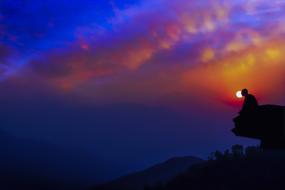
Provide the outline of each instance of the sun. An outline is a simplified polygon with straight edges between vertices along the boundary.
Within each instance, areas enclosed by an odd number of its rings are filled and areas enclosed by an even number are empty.
[[[243,96],[242,97],[242,92],[241,91],[237,91],[236,94],[237,99],[238,98],[242,98]]]

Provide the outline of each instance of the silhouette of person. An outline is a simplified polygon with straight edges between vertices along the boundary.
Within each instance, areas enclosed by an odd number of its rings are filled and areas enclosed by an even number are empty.
[[[242,114],[247,114],[252,112],[255,111],[258,106],[258,103],[255,97],[251,94],[249,94],[247,89],[243,89],[242,92],[242,96],[244,96],[245,97],[242,109],[241,110],[239,113]]]

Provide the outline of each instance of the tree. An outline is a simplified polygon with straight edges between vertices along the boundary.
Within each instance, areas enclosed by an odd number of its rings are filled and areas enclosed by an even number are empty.
[[[227,159],[231,159],[232,158],[232,154],[230,153],[229,149],[226,149],[224,152],[224,158]]]
[[[245,155],[248,157],[252,157],[258,155],[261,151],[261,149],[259,147],[255,146],[248,146],[245,150]]]
[[[232,148],[232,152],[233,158],[240,158],[244,157],[244,150],[242,145],[233,145]]]
[[[214,154],[216,159],[217,160],[223,160],[224,158],[224,156],[222,152],[217,150],[217,152],[216,150]]]

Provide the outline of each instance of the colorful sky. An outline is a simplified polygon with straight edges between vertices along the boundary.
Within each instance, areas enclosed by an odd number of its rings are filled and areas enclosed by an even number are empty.
[[[110,157],[128,163],[131,169],[177,154],[196,154],[205,156],[212,149],[226,146],[236,142],[247,142],[233,136],[229,131],[232,126],[231,119],[239,109],[242,102],[235,97],[236,91],[246,87],[254,94],[261,104],[284,104],[285,54],[285,0],[154,0],[47,0],[43,1],[33,0],[0,0],[0,86],[3,117],[8,118],[2,127],[12,133],[33,138],[38,138],[69,145],[79,145],[104,157]],[[117,140],[119,148],[112,147]],[[29,117],[36,114],[37,118]],[[149,154],[153,156],[141,156]]]

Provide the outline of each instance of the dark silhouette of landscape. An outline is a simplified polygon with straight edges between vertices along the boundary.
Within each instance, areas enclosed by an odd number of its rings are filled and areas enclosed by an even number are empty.
[[[81,190],[85,189],[104,190],[182,190],[191,189],[196,190],[225,189],[277,189],[282,183],[285,176],[284,123],[284,107],[276,105],[259,105],[253,101],[248,102],[253,102],[254,106],[245,106],[239,116],[234,119],[235,128],[232,130],[237,136],[262,140],[260,146],[252,146],[244,148],[242,145],[233,145],[230,150],[216,151],[210,154],[207,161],[194,156],[174,157],[164,162],[150,167],[144,170],[123,176],[109,182],[104,182],[104,172],[116,167],[102,162],[85,152],[72,149],[72,150],[43,142],[35,140],[23,139],[12,136],[0,130],[0,146],[1,150],[0,175],[0,189],[11,190],[20,190],[24,189],[35,190]]]
[[[248,138],[252,138],[261,140],[260,146],[252,146],[245,148],[241,145],[236,145],[232,146],[231,150],[220,151],[216,151],[210,154],[208,160],[203,162],[198,160],[198,163],[192,162],[186,171],[187,165],[179,165],[185,167],[173,172],[175,165],[168,164],[174,159],[167,162],[138,173],[134,173],[98,187],[94,189],[101,190],[114,190],[118,189],[131,190],[190,190],[208,190],[217,189],[221,190],[258,189],[277,189],[282,187],[285,176],[285,118],[285,107],[276,105],[258,105],[257,101],[253,95],[249,94],[247,89],[243,89],[241,94],[245,97],[243,106],[238,117],[233,119],[235,127],[232,131],[235,135]],[[166,169],[157,169],[159,168],[168,168]]]
[[[192,166],[188,171],[179,175],[170,181],[165,185],[144,188],[147,190],[184,190],[188,189],[195,190],[210,190],[214,189],[227,190],[238,190],[243,189],[247,190],[258,189],[283,189],[285,173],[284,174],[285,168],[285,151],[264,151],[257,147],[247,147],[244,153],[242,146],[238,145],[233,146],[233,153],[227,150],[223,153],[217,150],[210,159],[206,162]]]
[[[168,160],[160,164],[155,165],[145,170],[130,174],[131,175],[124,176],[108,183],[98,186],[93,189],[100,190],[115,190],[119,189],[130,190],[143,190],[147,186],[154,186],[158,184],[164,184],[179,174],[186,171],[192,165],[204,162],[205,161],[200,158],[189,156],[183,157],[176,157]]]
[[[281,150],[264,150],[257,146],[250,146],[245,148],[241,145],[235,145],[225,151],[216,151],[210,154],[207,161],[199,161],[195,164],[186,165],[184,169],[180,168],[181,173],[175,172],[170,175],[165,173],[172,170],[173,165],[168,163],[175,162],[175,159],[150,168],[144,171],[128,175],[106,184],[89,189],[100,190],[130,189],[137,190],[141,189],[148,190],[210,190],[214,189],[227,190],[236,190],[243,189],[247,190],[258,189],[278,189],[283,186],[283,183],[285,175],[285,151]],[[160,173],[162,177],[158,177]],[[169,175],[167,178],[163,177]],[[192,159],[194,157],[188,157]]]

